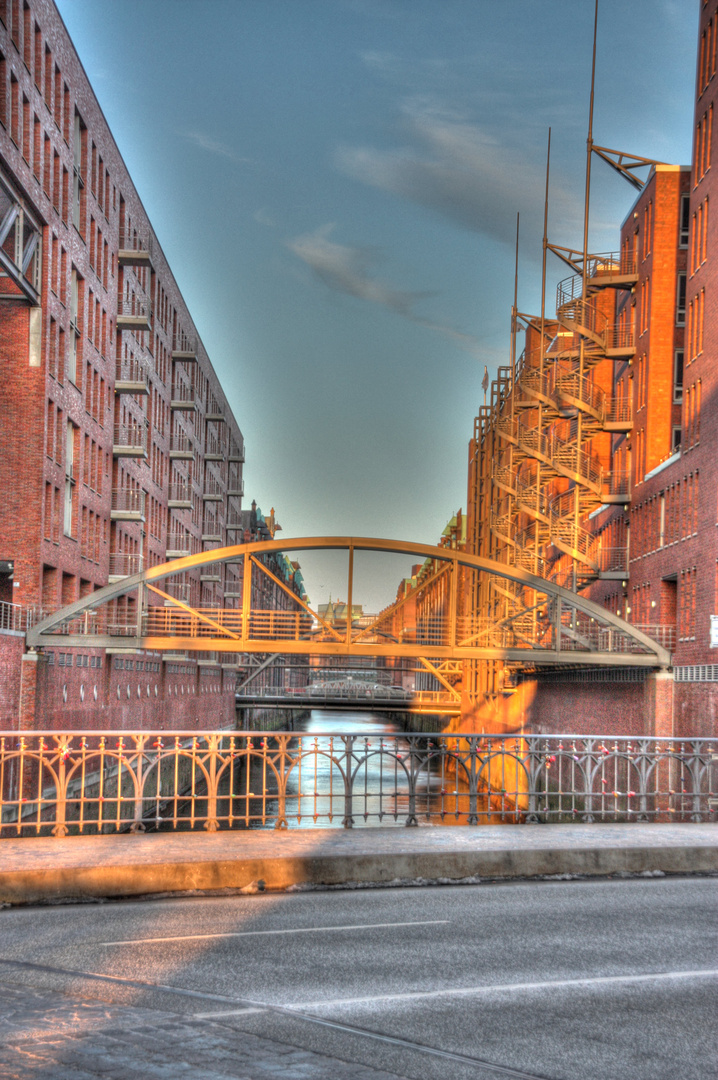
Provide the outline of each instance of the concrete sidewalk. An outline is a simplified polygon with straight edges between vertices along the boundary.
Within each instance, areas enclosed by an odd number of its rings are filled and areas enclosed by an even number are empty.
[[[163,834],[128,834],[87,837],[0,839],[0,902],[13,904],[219,890],[259,891],[256,882],[263,882],[268,890],[458,882],[472,880],[524,878],[563,875],[718,873],[718,824],[636,824],[461,826],[406,828],[309,829]]]

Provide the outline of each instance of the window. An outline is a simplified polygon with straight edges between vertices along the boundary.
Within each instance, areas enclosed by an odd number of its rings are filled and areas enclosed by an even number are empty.
[[[649,322],[650,279],[646,278],[642,284],[640,302],[640,324],[639,331],[641,335],[648,330]],[[684,295],[685,293],[685,279],[684,281]]]
[[[674,355],[674,367],[673,390],[673,402],[677,404],[681,403],[683,399],[683,379],[684,349],[676,349]]]
[[[71,421],[67,421],[66,434],[65,479],[65,494],[63,531],[66,536],[73,536],[73,496],[75,481],[74,473],[75,463],[75,447],[76,429]]]
[[[676,325],[685,325],[686,305],[686,273],[682,272],[678,274],[677,289],[676,316]]]
[[[712,123],[713,117],[713,104],[703,116],[697,125],[695,135],[694,174],[695,184],[699,183],[710,167],[711,161]]]
[[[643,248],[643,259],[647,258],[651,251],[652,225],[652,200],[644,208]]]
[[[18,82],[13,73],[11,73],[10,85],[11,113],[10,117],[11,125],[10,131],[12,139],[16,146],[20,146],[22,136],[21,129],[22,120],[20,102],[20,91]]]
[[[684,248],[688,246],[689,237],[690,215],[690,196],[686,194],[681,195],[680,208],[679,235],[679,246]]]
[[[76,229],[80,231],[80,203],[81,191],[84,186],[84,182],[82,174],[82,157],[83,125],[79,115],[76,111],[74,119],[73,154],[73,189],[72,212],[72,222]]]
[[[674,454],[677,454],[680,447],[680,435],[681,431],[680,424],[675,424],[671,432],[670,430],[670,449],[672,449]]]
[[[8,120],[7,111],[7,92],[6,60],[4,55],[0,51],[0,124],[6,128]]]
[[[78,339],[80,335],[78,324],[78,307],[79,303],[78,272],[73,266],[70,278],[70,347],[67,358],[67,376],[70,382],[77,383],[78,375]]]
[[[691,248],[690,267],[691,274],[696,273],[707,257],[708,221],[708,207],[709,201],[707,196],[693,215],[693,231]]]

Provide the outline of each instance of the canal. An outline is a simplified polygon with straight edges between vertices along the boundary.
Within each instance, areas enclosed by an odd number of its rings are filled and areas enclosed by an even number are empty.
[[[457,778],[457,770],[446,756],[431,755],[431,735],[405,738],[406,725],[386,713],[316,709],[295,723],[293,730],[301,739],[301,755],[285,779],[284,812],[287,827],[312,828],[341,827],[348,818],[353,826],[368,826],[466,824],[470,815],[468,784]],[[270,796],[271,778],[255,769],[252,773],[252,790],[256,796],[255,786],[263,785],[264,798],[250,801],[251,828],[274,827],[281,810],[279,800]],[[491,813],[488,798],[479,794],[474,807],[480,823],[493,823],[502,819]],[[351,778],[351,795],[347,798],[346,777]],[[299,749],[299,739],[291,745],[296,753]],[[416,750],[421,747],[421,761],[417,763]]]
[[[248,829],[299,828],[375,827],[414,825],[468,824],[472,807],[468,783],[460,778],[454,755],[439,750],[429,735],[406,735],[403,721],[381,712],[316,709],[294,722],[291,733],[263,733],[241,732],[236,764],[224,774],[218,788],[217,815],[219,828]],[[173,818],[151,828],[182,830],[195,827],[190,803],[173,808]],[[502,815],[492,813],[488,798],[479,792],[473,797],[473,824],[499,823]],[[199,820],[205,811],[201,784],[193,788]]]

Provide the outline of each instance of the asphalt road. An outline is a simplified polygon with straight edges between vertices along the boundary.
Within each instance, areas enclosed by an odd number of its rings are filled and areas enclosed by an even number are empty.
[[[507,883],[389,890],[340,891],[0,910],[0,1051],[0,1076],[69,1080],[93,1076],[293,1077],[409,1077],[421,1080],[523,1076],[567,1080],[707,1080],[718,1075],[718,879],[713,878]]]

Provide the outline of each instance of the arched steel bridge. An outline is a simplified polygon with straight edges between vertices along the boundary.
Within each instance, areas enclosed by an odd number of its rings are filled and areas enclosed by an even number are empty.
[[[26,632],[29,649],[48,647],[116,648],[172,652],[363,657],[416,657],[432,672],[435,662],[491,660],[532,665],[583,665],[664,668],[671,666],[670,651],[637,629],[588,599],[526,571],[459,550],[410,542],[358,537],[313,537],[246,543],[176,559],[116,581],[50,615]],[[355,553],[368,552],[410,556],[413,563],[423,562],[429,567],[419,589],[374,616],[340,626],[326,621],[265,565],[262,558],[271,554],[321,550],[347,552],[347,611],[351,612]],[[242,599],[236,608],[194,608],[162,588],[165,578],[222,563],[241,564]],[[489,575],[500,587],[510,583],[514,594],[524,597],[520,613],[500,618],[472,610],[471,600],[480,575]],[[260,610],[252,606],[252,575],[265,575],[291,598],[291,610]],[[131,604],[120,600],[131,595]]]

